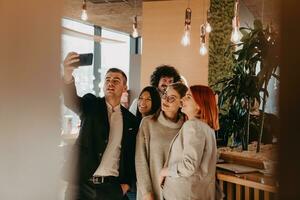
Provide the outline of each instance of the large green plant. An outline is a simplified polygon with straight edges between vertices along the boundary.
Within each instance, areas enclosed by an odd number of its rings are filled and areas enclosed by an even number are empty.
[[[223,127],[223,131],[225,130],[226,135],[230,135],[233,133],[242,140],[243,150],[247,150],[247,145],[249,142],[250,109],[250,105],[251,99],[259,98],[259,94],[258,81],[257,77],[247,69],[244,62],[234,58],[234,63],[233,74],[231,77],[223,79],[221,82],[223,87],[219,97],[219,102],[222,108],[224,108],[224,105],[229,105],[227,109],[227,107],[220,113],[225,113],[220,117],[221,121],[221,126]],[[226,128],[224,129],[224,125]]]
[[[232,53],[234,49],[233,47],[228,50],[228,43],[230,40],[230,36],[232,28],[232,19],[234,16],[234,6],[235,0],[211,0],[210,5],[208,19],[209,22],[212,27],[212,31],[209,35],[209,45],[208,82],[210,86],[214,85],[213,90],[220,90],[219,86],[215,84],[224,77],[228,77],[232,72],[232,57],[230,56],[225,57],[224,55],[227,49],[228,54]]]
[[[253,100],[260,98],[260,93],[262,93],[263,105],[262,103],[263,113],[268,95],[267,86],[272,75],[278,78],[275,74],[275,72],[278,66],[278,51],[275,33],[270,30],[270,26],[264,29],[262,23],[258,20],[254,20],[254,28],[245,27],[239,28],[243,36],[240,43],[236,45],[238,50],[234,51],[233,62],[233,75],[218,82],[217,84],[221,86],[220,100],[219,102],[222,113],[220,122],[224,132],[227,135],[234,134],[241,138],[243,149],[247,151],[249,140],[250,110],[250,105]],[[257,150],[259,152],[264,120],[264,115],[261,116],[260,131],[258,142],[258,146]],[[224,105],[226,105],[224,111]]]

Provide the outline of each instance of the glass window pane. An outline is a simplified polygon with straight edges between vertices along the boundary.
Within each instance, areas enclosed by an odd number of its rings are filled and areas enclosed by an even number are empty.
[[[62,34],[62,59],[64,59],[69,52],[86,53],[93,53],[94,49],[94,42],[90,40],[84,39],[78,37]],[[77,90],[77,95],[82,96],[87,93],[94,93],[93,88],[93,81],[94,77],[93,72],[93,65],[89,65],[91,66],[86,66],[80,67],[74,71],[75,82]],[[63,106],[62,111],[63,118],[62,119],[62,128],[64,133],[78,132],[78,128],[80,121],[78,116],[70,110]],[[94,27],[92,26],[68,19],[62,19],[62,26],[67,28],[73,30],[93,35],[94,33]]]
[[[129,75],[129,69],[130,47],[130,38],[128,34],[121,33],[106,29],[102,29],[102,37],[123,41],[123,43],[107,43],[105,42],[101,43],[101,67],[100,71],[101,75],[101,81],[99,85],[102,88],[103,86],[105,74],[108,69],[114,67],[118,68],[124,71],[127,76]],[[104,95],[102,89],[101,91],[100,96]],[[127,77],[129,81],[129,79],[131,77]]]

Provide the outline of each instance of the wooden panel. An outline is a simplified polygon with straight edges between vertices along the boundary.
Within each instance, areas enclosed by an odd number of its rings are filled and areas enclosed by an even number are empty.
[[[270,193],[266,191],[264,191],[264,200],[270,200]]]
[[[237,184],[236,187],[236,200],[240,200],[241,198],[241,186]]]
[[[234,163],[247,166],[256,168],[260,169],[264,169],[264,165],[262,160],[257,159],[249,157],[243,157],[242,154],[238,154],[234,152],[222,152],[219,157],[227,162]]]
[[[217,173],[217,179],[219,182],[221,187],[226,195],[226,199],[231,200],[251,199],[252,200],[264,200],[262,199],[270,200],[272,197],[270,193],[276,193],[278,188],[272,184],[275,181],[270,180],[262,175],[258,173],[240,174],[234,174],[230,172],[226,171],[219,170]],[[260,180],[264,180],[263,184]]]
[[[219,180],[219,184],[221,189],[222,189],[223,192],[224,190],[224,184],[222,180]]]
[[[233,183],[245,186],[245,187],[249,187],[266,191],[271,192],[276,192],[276,188],[273,186],[267,185],[260,183],[247,180],[242,179],[237,177],[232,176],[218,173],[217,175],[217,179],[232,183]]]
[[[137,14],[138,18],[138,30],[140,34],[142,30],[142,0],[136,0],[136,9],[134,9],[134,2],[128,3],[124,2],[120,3],[114,3],[94,4],[90,2],[87,2],[88,24],[93,24],[104,27],[128,33],[132,33],[132,26],[133,16]],[[63,16],[77,20],[82,21],[80,18],[82,5],[82,0],[63,0],[64,5],[63,8]]]
[[[250,198],[250,188],[249,187],[245,187],[245,200],[249,200]]]
[[[254,189],[254,200],[259,200],[259,190],[258,189]]]
[[[233,184],[228,182],[227,185],[227,200],[232,200],[233,198]]]

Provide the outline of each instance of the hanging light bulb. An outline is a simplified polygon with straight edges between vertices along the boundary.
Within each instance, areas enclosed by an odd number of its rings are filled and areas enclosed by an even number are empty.
[[[232,28],[231,41],[234,43],[238,43],[240,41],[241,37],[239,31],[239,26],[238,11],[238,0],[236,0],[235,4],[234,17],[232,20],[232,26],[233,30]]]
[[[139,36],[137,28],[137,16],[134,17],[133,26],[132,37],[135,38],[137,38]]]
[[[88,18],[87,11],[86,10],[82,10],[81,17],[82,20],[86,21]]]
[[[82,6],[81,19],[85,21],[88,19],[87,10],[86,0],[83,0]]]
[[[200,55],[204,56],[205,55],[207,54],[206,40],[205,36],[206,38],[206,25],[204,24],[202,24],[200,28],[200,47],[199,51]]]
[[[209,33],[212,31],[212,28],[210,24],[208,23],[210,22],[206,22],[206,27],[205,25],[206,29],[206,32]]]
[[[138,36],[138,32],[136,28],[133,28],[132,36],[133,38],[137,38]]]
[[[187,8],[185,12],[185,18],[184,33],[181,40],[181,44],[184,46],[186,46],[190,45],[190,39],[191,23],[191,12],[192,12],[190,8]]]
[[[234,27],[231,35],[231,41],[234,43],[238,43],[240,40],[240,34],[238,28],[239,27]]]
[[[210,13],[208,9],[207,13],[207,17],[205,18],[207,18],[205,26],[207,34],[208,32],[209,34],[212,30],[212,28],[209,22],[208,23],[209,16],[210,18]]]
[[[207,49],[205,43],[201,43],[200,46],[199,52],[201,56],[202,55],[203,56],[207,54]]]
[[[273,32],[272,21],[268,27],[267,36],[267,40],[269,43],[272,38],[272,34]]]
[[[181,44],[184,46],[186,46],[190,45],[190,27],[189,26],[185,26],[184,34],[183,35],[181,40]]]

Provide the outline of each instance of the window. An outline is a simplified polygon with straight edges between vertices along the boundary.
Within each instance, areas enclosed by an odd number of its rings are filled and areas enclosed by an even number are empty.
[[[99,70],[100,75],[101,73],[101,82],[100,82],[99,86],[102,90],[103,85],[104,82],[102,80],[104,80],[105,74],[108,69],[113,67],[118,68],[124,71],[127,76],[129,76],[129,70],[130,48],[130,36],[123,33],[113,31],[106,29],[102,29],[102,37],[118,40],[124,42],[122,43],[105,43],[105,42],[101,44],[101,67]],[[101,89],[100,96],[104,95]],[[127,77],[129,81],[129,79],[131,77]]]
[[[107,38],[122,41],[122,43],[118,43],[102,42],[100,46],[100,54],[96,55],[94,49],[97,48],[94,42],[89,40],[63,34],[62,37],[62,61],[69,52],[73,51],[79,53],[94,53],[94,58],[100,59],[100,66],[95,66],[93,62],[91,66],[80,67],[74,71],[75,84],[77,89],[77,94],[80,96],[90,93],[95,94],[94,88],[101,87],[99,96],[103,96],[102,85],[103,87],[105,73],[109,68],[114,67],[121,69],[128,75],[129,73],[130,45],[130,38],[127,34],[106,29],[101,29],[101,36]],[[80,124],[80,121],[78,116],[70,110],[64,106],[62,106],[62,128],[64,133],[78,133],[78,128]],[[94,35],[95,29],[93,25],[86,24],[68,19],[64,18],[62,22],[63,27],[92,35]],[[95,86],[94,80],[100,78],[100,83]],[[94,70],[95,67],[99,70]]]
[[[83,39],[76,37],[62,34],[62,59],[64,59],[69,52],[74,51],[72,52],[83,53],[93,53],[94,49],[94,42],[89,40]],[[93,90],[93,81],[94,77],[93,72],[93,66],[91,65],[92,66],[88,66],[80,67],[74,71],[74,76],[76,81],[76,85],[77,91],[79,96],[82,96],[87,93],[94,93]],[[93,26],[74,21],[73,20],[63,19],[62,23],[64,27],[74,30],[93,35],[94,33],[94,28]]]

